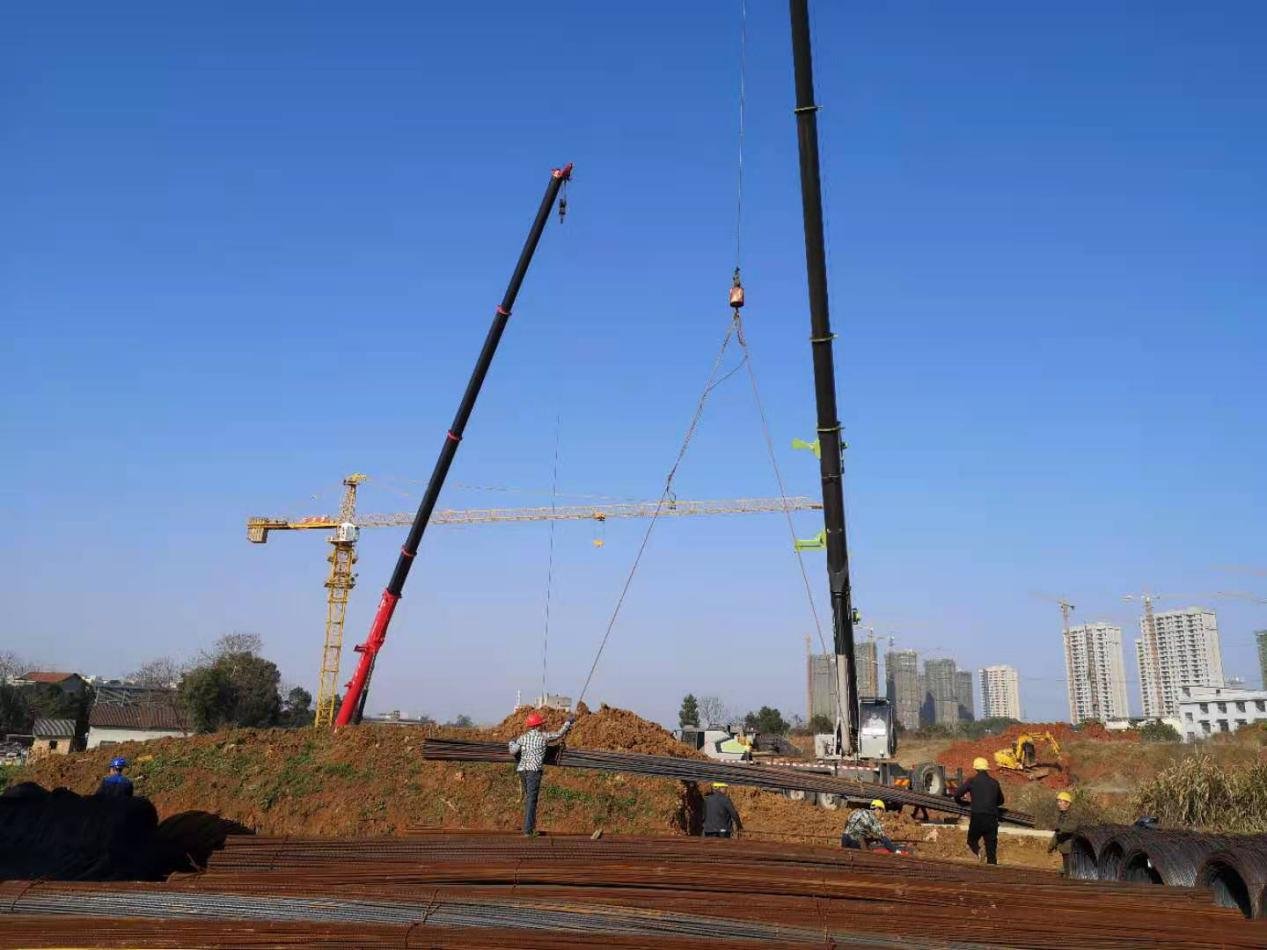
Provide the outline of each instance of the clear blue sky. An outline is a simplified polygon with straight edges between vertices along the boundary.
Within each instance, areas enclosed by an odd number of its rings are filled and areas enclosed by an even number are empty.
[[[368,471],[363,510],[408,509],[428,471],[552,165],[577,163],[567,224],[548,229],[441,503],[452,506],[547,503],[557,416],[564,491],[655,498],[729,316],[724,304],[734,252],[738,3],[229,4],[198,7],[160,3],[29,5],[7,11],[0,60],[2,255],[5,606],[0,644],[54,666],[119,675],[155,654],[191,655],[227,630],[257,630],[289,681],[314,687],[324,612],[325,543],[313,533],[247,545],[245,516],[331,511],[345,472]],[[1264,567],[1267,245],[1267,8],[1257,3],[820,3],[815,26],[840,396],[849,445],[847,494],[857,605],[878,634],[965,665],[1016,664],[1029,715],[1065,715],[1058,609],[1033,592],[1067,595],[1083,618],[1122,622],[1134,681],[1132,591],[1264,590],[1267,577],[1221,566]],[[590,695],[668,722],[685,691],[803,711],[809,613],[779,517],[661,523]],[[370,707],[494,718],[540,685],[547,527],[542,525],[432,531],[380,662]],[[786,446],[814,430],[786,5],[750,2],[744,259],[750,336],[791,490],[816,491],[814,460]],[[611,523],[599,550],[587,525],[558,528],[549,685],[578,691],[643,528]],[[681,498],[773,494],[774,486],[742,375],[718,391],[678,479]],[[347,637],[360,641],[404,532],[366,531]],[[1250,631],[1267,625],[1267,607],[1183,596],[1218,608],[1227,670],[1257,679]]]

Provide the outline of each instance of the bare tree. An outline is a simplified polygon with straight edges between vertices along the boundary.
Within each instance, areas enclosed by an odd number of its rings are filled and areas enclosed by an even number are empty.
[[[179,662],[170,657],[163,656],[147,661],[126,677],[140,686],[159,688],[167,688],[174,687],[178,684],[186,669],[186,665]]]
[[[20,677],[32,669],[30,663],[12,651],[0,651],[0,686]]]
[[[697,701],[700,722],[700,726],[707,727],[711,725],[720,726],[726,725],[733,717],[733,713],[720,697],[711,695],[699,697]]]
[[[262,638],[258,633],[236,631],[222,636],[214,643],[211,655],[214,659],[233,654],[249,654],[258,657],[262,648]]]

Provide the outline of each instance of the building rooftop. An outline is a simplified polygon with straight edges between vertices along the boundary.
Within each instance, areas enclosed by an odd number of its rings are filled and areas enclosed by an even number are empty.
[[[162,703],[145,704],[123,703],[98,703],[92,707],[89,718],[89,727],[163,731],[180,731],[189,732],[192,728],[188,717],[183,711],[172,704]]]
[[[69,672],[42,671],[31,671],[20,677],[23,680],[34,683],[59,684],[79,674]]]
[[[73,738],[77,735],[76,722],[72,719],[37,718],[34,722],[32,733],[35,738],[53,739],[58,738]]]

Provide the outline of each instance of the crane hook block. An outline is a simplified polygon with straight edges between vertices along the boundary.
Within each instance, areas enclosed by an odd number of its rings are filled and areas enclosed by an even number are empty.
[[[801,439],[792,439],[792,448],[795,450],[807,450],[812,452],[817,459],[821,459],[821,442],[817,439],[811,443]]]
[[[743,307],[745,302],[744,289],[740,280],[740,272],[738,267],[736,267],[732,281],[732,286],[729,293],[729,304],[731,308],[737,310]]]

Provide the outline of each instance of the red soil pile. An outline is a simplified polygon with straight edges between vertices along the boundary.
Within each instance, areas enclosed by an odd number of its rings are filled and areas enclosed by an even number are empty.
[[[215,734],[130,743],[64,756],[47,757],[31,764],[11,779],[91,793],[116,754],[128,757],[137,792],[152,799],[161,817],[187,810],[211,811],[263,833],[327,835],[394,834],[425,827],[513,830],[520,820],[519,786],[512,765],[436,763],[420,759],[420,745],[429,735],[503,741],[523,732],[524,708],[491,730],[407,726],[365,725],[337,730],[234,730]],[[539,812],[542,828],[587,833],[600,826],[638,835],[678,831],[685,823],[683,785],[669,780],[553,768],[548,774]],[[628,711],[604,706],[594,713],[583,707],[567,742],[573,746],[686,757],[699,756],[660,727]],[[548,728],[560,728],[567,713],[543,709]]]
[[[582,702],[578,707],[576,724],[566,738],[566,744],[572,747],[687,758],[706,758],[703,754],[689,748],[676,740],[667,730],[627,710],[602,705],[597,713],[592,713]],[[528,706],[517,710],[489,731],[494,738],[509,741],[525,732],[524,719],[533,709]],[[568,714],[562,710],[543,709],[537,710],[545,720],[544,728],[548,731],[556,731],[561,728]]]
[[[1089,724],[1076,731],[1069,723],[1033,723],[1014,725],[999,734],[978,740],[955,743],[939,753],[938,761],[950,771],[962,768],[965,778],[973,774],[973,759],[983,756],[990,764],[992,774],[1001,781],[1025,784],[1041,784],[1049,788],[1058,789],[1069,787],[1071,766],[1076,765],[1070,759],[1072,743],[1084,741],[1125,742],[1139,742],[1138,732],[1132,731],[1109,731],[1099,724]],[[1052,734],[1061,747],[1061,755],[1058,759],[1052,755],[1050,744],[1042,739],[1036,739],[1035,746],[1038,765],[1053,769],[1044,779],[1033,780],[1019,772],[995,767],[993,753],[998,750],[1012,748],[1017,737],[1025,732],[1033,736],[1048,732]]]

